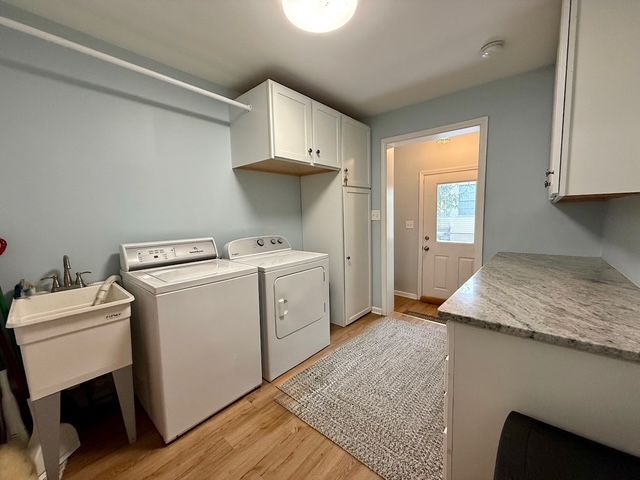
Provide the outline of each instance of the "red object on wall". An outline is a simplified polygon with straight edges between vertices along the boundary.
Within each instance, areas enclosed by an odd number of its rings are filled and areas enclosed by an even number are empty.
[[[7,241],[2,238],[0,238],[0,255],[2,255],[5,251],[7,247]]]

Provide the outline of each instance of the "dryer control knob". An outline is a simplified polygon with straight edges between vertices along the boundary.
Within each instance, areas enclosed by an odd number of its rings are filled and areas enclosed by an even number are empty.
[[[257,240],[257,245],[260,246],[264,246],[265,243],[263,239],[262,240],[261,238]]]
[[[283,242],[284,241],[280,238],[278,238],[277,242],[278,244],[282,244]]]
[[[277,242],[275,241],[277,240],[272,238],[271,241],[270,239],[271,244],[275,245]]]

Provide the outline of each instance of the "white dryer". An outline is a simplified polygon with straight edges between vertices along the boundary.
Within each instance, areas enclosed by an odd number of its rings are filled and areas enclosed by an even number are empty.
[[[259,276],[260,306],[262,349],[262,375],[268,382],[273,380],[330,344],[329,310],[329,275],[327,254],[292,250],[288,241],[282,236],[263,236],[235,240],[225,245],[224,252],[227,258],[258,268]]]
[[[185,240],[121,245],[121,271],[124,285],[135,297],[132,307],[132,328],[134,385],[137,396],[166,443],[177,437],[261,384],[260,330],[257,268],[218,258],[217,248],[213,237]]]

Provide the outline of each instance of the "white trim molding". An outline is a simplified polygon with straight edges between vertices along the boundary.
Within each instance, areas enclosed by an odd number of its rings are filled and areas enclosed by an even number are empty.
[[[394,225],[393,198],[394,176],[394,148],[404,144],[414,143],[425,137],[430,137],[447,132],[474,127],[480,127],[480,141],[478,167],[477,209],[476,214],[476,230],[483,239],[484,206],[486,175],[486,164],[488,117],[485,116],[439,127],[391,137],[383,138],[381,142],[381,219],[381,286],[382,314],[387,315],[393,311],[394,303]],[[482,265],[482,245],[476,259],[476,269]]]
[[[416,300],[420,297],[417,294],[405,292],[397,290],[394,290],[394,295],[397,296],[410,299]]]
[[[382,308],[378,307],[372,307],[371,312],[371,313],[379,315],[383,315],[383,313]]]

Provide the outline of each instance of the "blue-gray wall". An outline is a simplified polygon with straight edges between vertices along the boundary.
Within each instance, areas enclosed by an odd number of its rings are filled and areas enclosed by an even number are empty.
[[[550,204],[543,184],[549,156],[554,75],[553,66],[485,84],[443,97],[389,112],[369,119],[372,130],[372,201],[374,210],[381,208],[381,139],[485,116],[489,116],[484,234],[484,261],[490,259],[496,252],[503,251],[598,256],[602,254],[601,239],[603,219],[606,206],[605,202]],[[381,303],[381,275],[380,222],[373,222],[373,301],[378,307]]]
[[[640,287],[640,195],[634,195],[608,201],[603,238],[603,258]]]
[[[214,235],[220,247],[234,237],[282,232],[297,247],[301,247],[300,181],[296,177],[231,170],[228,106],[8,29],[0,27],[0,235],[9,241],[9,248],[0,259],[0,286],[6,291],[22,278],[34,281],[53,268],[61,269],[62,254],[69,253],[74,270],[92,270],[91,280],[99,280],[118,270],[118,249],[119,243]],[[26,20],[94,46],[175,75],[179,73],[33,17]],[[0,5],[0,13],[17,16],[16,11]],[[210,88],[217,88],[183,75],[180,77]]]

